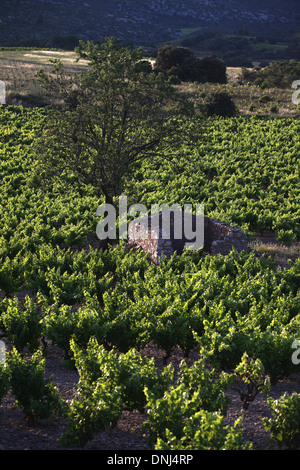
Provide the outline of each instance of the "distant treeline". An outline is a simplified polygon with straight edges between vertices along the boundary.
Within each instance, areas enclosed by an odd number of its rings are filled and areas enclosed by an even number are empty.
[[[79,38],[75,36],[56,36],[52,38],[31,39],[27,41],[22,41],[8,47],[0,48],[0,50],[16,50],[20,49],[25,50],[39,49],[58,50],[74,50],[79,44]]]
[[[8,47],[0,46],[0,51],[26,51],[39,50],[43,50],[46,48],[40,47],[34,47],[18,46],[14,46]],[[55,51],[59,52],[63,52],[63,49],[53,48],[47,48],[47,50]]]
[[[216,55],[224,60],[227,66],[239,66],[250,67],[254,61],[267,61],[267,63],[274,61],[295,59],[300,61],[300,37],[294,32],[283,32],[277,35],[254,34],[250,31],[241,29],[232,33],[222,34],[217,32],[200,30],[178,40],[177,44],[191,49],[197,55],[201,54],[201,51],[211,51],[212,54]]]

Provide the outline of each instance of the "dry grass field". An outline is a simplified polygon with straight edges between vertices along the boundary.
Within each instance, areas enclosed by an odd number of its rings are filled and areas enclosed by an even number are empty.
[[[0,79],[6,83],[6,104],[21,104],[25,106],[39,106],[47,102],[47,96],[38,83],[35,75],[41,69],[51,70],[51,60],[60,59],[70,73],[76,72],[85,65],[83,61],[76,62],[77,55],[73,52],[50,50],[0,50]],[[284,89],[269,89],[263,90],[256,86],[249,86],[242,83],[240,79],[241,67],[227,67],[228,82],[226,85],[210,84],[183,84],[178,86],[192,95],[193,99],[200,103],[209,91],[214,91],[221,88],[226,90],[230,93],[242,115],[271,115],[281,117],[292,117],[299,115],[299,111],[292,101],[292,90]]]
[[[83,61],[76,62],[77,55],[73,52],[63,51],[35,50],[0,50],[0,80],[4,81],[6,86],[6,100],[7,104],[21,104],[31,106],[37,106],[42,105],[48,100],[44,90],[40,86],[36,78],[36,74],[40,69],[45,69],[50,71],[52,67],[51,60],[60,59],[68,70],[72,73],[80,69],[83,65]]]
[[[284,88],[274,88],[262,89],[258,86],[245,84],[241,82],[241,73],[242,69],[239,67],[227,67],[227,84],[223,85],[213,84],[190,84],[184,86],[192,95],[196,102],[201,103],[209,92],[221,89],[226,90],[232,97],[241,115],[249,115],[285,117],[294,117],[299,116],[299,110],[292,102],[292,96],[293,90]]]

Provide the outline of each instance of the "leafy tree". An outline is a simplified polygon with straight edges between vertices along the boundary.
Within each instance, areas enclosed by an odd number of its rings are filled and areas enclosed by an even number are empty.
[[[197,69],[197,60],[193,53],[186,47],[165,45],[158,50],[157,61],[156,59],[155,67],[162,70],[169,76],[176,75],[180,80],[187,81],[192,79],[196,80]]]
[[[143,63],[137,66],[142,60],[142,51],[123,46],[119,41],[113,38],[109,38],[100,46],[90,42],[81,44],[76,50],[79,59],[84,59],[88,65],[83,70],[71,76],[67,74],[60,60],[53,61],[54,74],[48,74],[42,70],[38,74],[42,86],[52,93],[56,99],[50,110],[45,129],[40,137],[37,150],[39,157],[39,172],[51,177],[59,175],[61,179],[64,175],[68,181],[90,184],[96,188],[99,196],[104,195],[107,203],[113,204],[113,198],[122,193],[122,179],[129,171],[132,165],[139,160],[163,154],[172,137],[172,146],[179,135],[178,116],[193,114],[193,107],[186,97],[165,81],[160,74],[149,73],[149,68]]]
[[[209,56],[204,56],[199,59],[199,69],[200,73],[204,76],[204,80],[207,82],[216,83],[223,83],[223,84],[227,83],[226,66],[223,60],[217,57]]]
[[[225,83],[227,82],[226,73],[226,67],[224,61],[216,57],[207,56],[201,57],[199,60],[188,47],[165,45],[159,49],[155,66],[160,70],[164,71],[168,76],[172,76],[176,75],[181,81],[196,81],[200,82]]]

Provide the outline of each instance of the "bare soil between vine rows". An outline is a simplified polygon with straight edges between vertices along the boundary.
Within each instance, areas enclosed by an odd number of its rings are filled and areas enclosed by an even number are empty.
[[[46,420],[37,420],[31,424],[26,424],[21,410],[15,407],[13,398],[9,393],[2,401],[0,408],[0,450],[72,450],[61,446],[59,440],[66,427],[66,419],[56,416]],[[225,420],[226,424],[231,425],[243,414],[244,441],[252,442],[252,450],[282,450],[270,442],[269,434],[265,429],[262,419],[271,415],[267,402],[267,396],[262,394],[257,395],[254,402],[250,403],[248,410],[242,412],[242,404],[239,392],[240,384],[234,382],[227,394],[231,400]],[[82,448],[75,448],[79,450],[93,450],[136,451],[151,450],[147,442],[147,438],[142,431],[142,423],[147,417],[136,411],[131,412],[125,411],[115,428],[99,433]],[[53,376],[53,382],[65,400],[70,402],[76,389],[78,378],[77,371],[66,368],[61,362],[62,354],[59,349],[50,345],[46,358],[46,377]],[[270,396],[277,398],[285,392],[291,393],[296,392],[300,393],[300,372],[278,382],[272,386]],[[162,368],[164,352],[150,346],[143,350],[142,354],[155,358],[158,370]],[[182,359],[181,350],[176,350],[170,359],[175,367],[178,367]],[[191,364],[196,357],[191,353],[188,360]]]
[[[0,403],[0,450],[71,450],[60,445],[60,437],[66,428],[67,422],[65,418],[55,417],[45,420],[38,420],[29,424],[25,421],[21,410],[15,407],[14,400],[10,393]],[[252,450],[283,450],[270,441],[270,434],[266,431],[262,420],[271,416],[267,401],[268,396],[261,394],[257,395],[254,402],[250,403],[248,410],[242,412],[242,404],[239,392],[241,384],[233,383],[227,393],[231,401],[225,420],[225,424],[231,426],[242,414],[243,420],[244,442],[252,442]],[[153,450],[148,446],[147,438],[142,431],[142,423],[147,417],[136,411],[131,412],[125,411],[115,428],[99,433],[82,448],[75,448],[79,450],[93,450],[134,451]],[[70,402],[76,390],[78,379],[77,371],[66,368],[62,363],[63,353],[59,348],[52,346],[49,342],[46,359],[46,377],[53,376],[53,382],[65,400]],[[300,364],[298,373],[279,381],[271,387],[270,397],[278,398],[285,392],[290,394],[294,392],[300,393]],[[154,357],[158,370],[162,370],[163,365],[164,352],[150,345],[140,352],[150,357]],[[274,234],[257,234],[253,241],[275,244]],[[183,356],[181,350],[176,350],[170,358],[175,368],[178,368]],[[195,353],[191,353],[188,359],[190,365],[198,357]],[[18,294],[19,299],[27,295],[33,295],[25,290]],[[99,247],[99,243],[93,239],[89,241],[89,245]],[[277,263],[283,268],[288,268],[288,264],[284,262]]]

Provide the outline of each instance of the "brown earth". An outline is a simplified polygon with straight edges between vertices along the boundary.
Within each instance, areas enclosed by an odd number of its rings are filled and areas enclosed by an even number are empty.
[[[66,427],[66,419],[55,417],[45,420],[38,420],[30,424],[25,421],[22,411],[15,407],[13,396],[9,393],[2,401],[0,405],[0,450],[62,450],[59,440]],[[271,415],[267,401],[268,395],[258,394],[247,410],[242,412],[242,404],[239,392],[240,384],[234,382],[227,394],[231,399],[226,418],[226,424],[231,425],[242,415],[243,421],[244,440],[253,444],[253,450],[278,450],[277,446],[270,442],[269,433],[265,430],[262,419]],[[134,451],[151,450],[147,442],[147,438],[142,432],[141,426],[146,417],[136,411],[130,412],[124,411],[116,427],[100,433],[79,450],[130,450]],[[66,368],[62,363],[63,353],[59,348],[49,345],[46,360],[46,377],[53,376],[53,382],[65,400],[70,402],[76,390],[78,379],[77,371]],[[300,365],[299,374],[295,374],[271,386],[270,396],[277,399],[285,392],[291,393],[295,392],[300,393]],[[149,346],[141,352],[149,357],[154,357],[159,370],[163,367],[164,352],[154,347]],[[274,243],[273,234],[261,234],[261,238],[256,234],[255,241],[259,243]],[[170,359],[175,367],[178,367],[183,357],[181,351],[177,350]],[[17,295],[22,298],[32,293],[23,291]],[[192,363],[196,355],[191,353],[188,360]]]
[[[0,408],[0,450],[64,450],[58,441],[66,426],[66,419],[55,417],[45,420],[38,420],[30,424],[26,424],[21,410],[15,407],[13,398],[9,393],[2,401]],[[269,435],[263,426],[262,418],[271,416],[267,401],[267,396],[259,394],[249,406],[248,410],[242,411],[242,402],[238,391],[241,386],[235,382],[227,393],[231,400],[226,418],[226,424],[232,425],[239,416],[243,415],[244,440],[253,443],[253,450],[275,450],[279,448],[269,442]],[[129,450],[134,451],[151,450],[147,442],[146,436],[142,434],[141,426],[146,417],[136,411],[130,412],[124,411],[122,417],[115,428],[98,434],[80,450]],[[46,361],[46,377],[53,375],[53,381],[66,401],[71,401],[76,388],[78,377],[77,372],[66,368],[61,362],[62,355],[60,349],[50,346]],[[272,386],[270,396],[278,397],[286,391],[289,393],[296,392],[300,393],[300,373],[278,382]],[[158,350],[154,346],[143,349],[143,354],[155,357],[158,368],[163,367],[163,352]],[[170,359],[174,365],[178,366],[183,357],[179,349]]]

